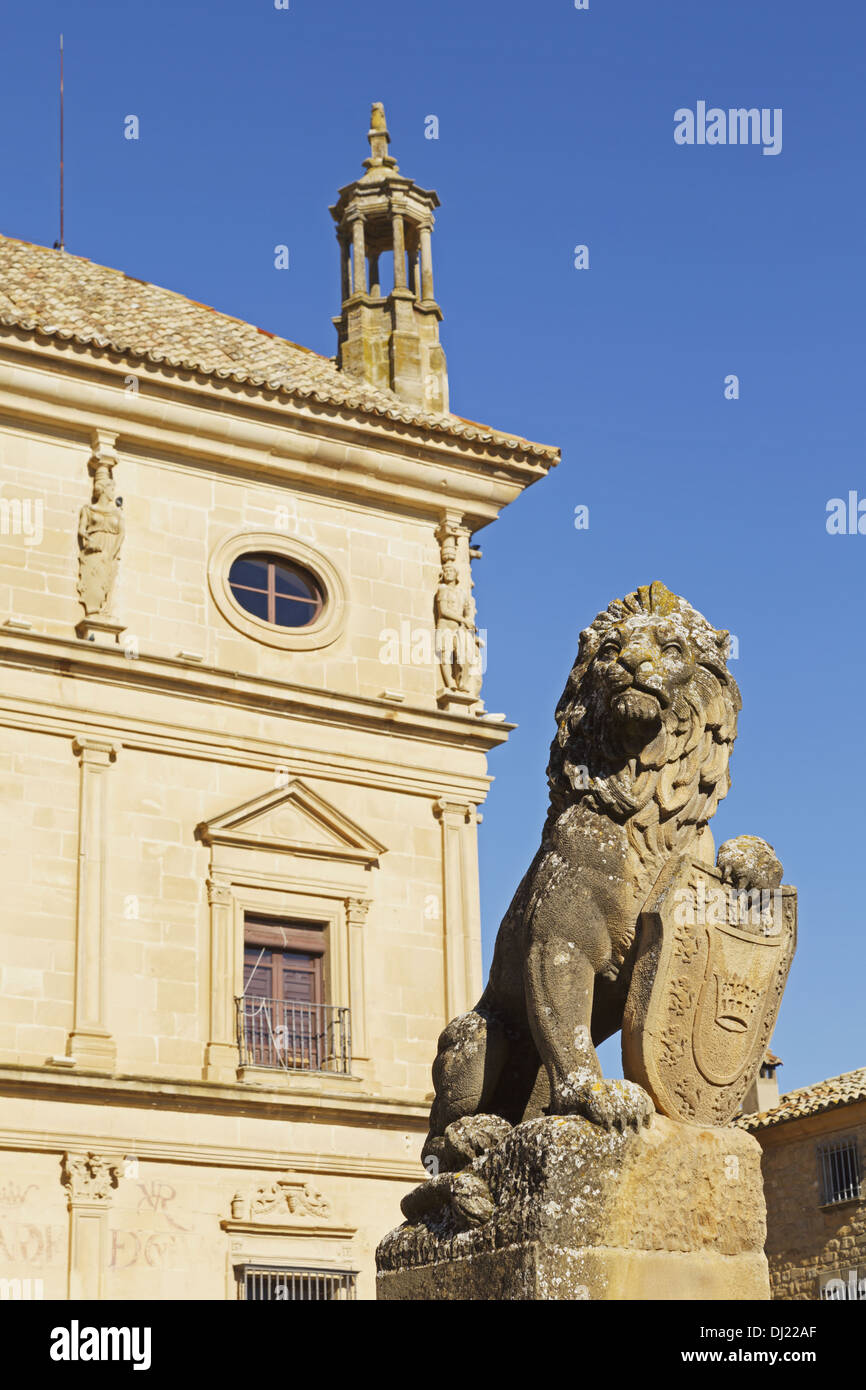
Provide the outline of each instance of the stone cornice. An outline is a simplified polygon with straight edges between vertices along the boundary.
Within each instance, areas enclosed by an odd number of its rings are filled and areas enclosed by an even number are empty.
[[[298,1223],[293,1225],[275,1222],[269,1223],[258,1221],[238,1221],[226,1219],[220,1221],[220,1227],[229,1234],[260,1236],[274,1235],[278,1236],[297,1235],[344,1240],[352,1238],[357,1234],[357,1228],[344,1226],[310,1225]]]
[[[242,674],[222,668],[189,664],[183,660],[142,653],[133,661],[121,652],[66,638],[0,629],[0,665],[24,667],[78,677],[140,691],[146,687],[156,692],[224,704],[341,728],[354,727],[406,738],[486,751],[503,743],[515,725],[445,711],[402,704],[398,707],[383,700],[295,686],[250,674]]]
[[[259,1171],[282,1171],[288,1166],[304,1172],[326,1175],[387,1179],[415,1183],[423,1179],[424,1173],[420,1160],[328,1153],[306,1153],[284,1149],[281,1145],[260,1149],[245,1146],[166,1141],[129,1134],[126,1138],[113,1137],[111,1145],[99,1140],[101,1150],[108,1150],[119,1159],[134,1156],[141,1160],[212,1167],[243,1168]],[[41,1129],[37,1131],[0,1126],[0,1151],[54,1154],[69,1152],[86,1153],[93,1141],[67,1131]],[[413,1130],[421,1137],[426,1131],[428,1118],[426,1109],[423,1118],[407,1122],[405,1128]]]
[[[148,1111],[189,1112],[278,1119],[295,1123],[306,1122],[369,1124],[388,1129],[420,1128],[428,1119],[428,1104],[325,1088],[298,1091],[270,1089],[259,1085],[162,1078],[144,1075],[113,1075],[81,1069],[70,1071],[0,1063],[0,1094],[75,1104],[109,1105]],[[287,1167],[287,1156],[279,1155],[280,1168]]]
[[[404,764],[332,753],[325,754],[259,738],[245,738],[236,734],[202,731],[183,725],[106,715],[94,709],[81,708],[73,712],[61,704],[0,698],[0,726],[48,734],[71,741],[86,725],[102,732],[109,730],[115,743],[124,748],[203,760],[273,774],[275,767],[291,767],[292,773],[337,784],[362,785],[379,790],[394,791],[435,800],[447,792],[450,797],[481,805],[493,779],[489,776],[471,778]]]
[[[338,498],[355,497],[388,511],[434,518],[445,504],[459,507],[474,531],[494,520],[501,509],[558,461],[558,452],[489,431],[468,421],[459,422],[463,433],[438,433],[422,425],[353,411],[344,405],[325,403],[146,363],[133,364],[139,390],[124,389],[132,361],[113,352],[41,339],[14,329],[0,327],[0,416],[56,433],[58,416],[64,420],[65,438],[77,434],[88,445],[95,427],[117,431],[119,452],[241,475],[262,477]]]

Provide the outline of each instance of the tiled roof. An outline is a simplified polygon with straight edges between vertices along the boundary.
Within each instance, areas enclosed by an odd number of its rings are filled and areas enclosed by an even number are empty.
[[[864,1067],[786,1094],[780,1097],[779,1103],[768,1111],[749,1114],[739,1117],[736,1123],[747,1130],[766,1128],[789,1120],[819,1113],[847,1104],[866,1099],[866,1067]]]
[[[389,391],[372,388],[340,371],[335,361],[177,294],[73,255],[0,235],[0,324],[49,337],[110,350],[134,358],[329,404],[498,447],[548,465],[558,461],[559,451],[450,415],[432,415],[417,411]]]

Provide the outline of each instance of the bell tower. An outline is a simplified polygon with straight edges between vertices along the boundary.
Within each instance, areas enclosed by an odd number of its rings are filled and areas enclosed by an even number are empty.
[[[371,153],[364,161],[365,175],[340,190],[337,203],[331,209],[340,250],[342,297],[341,315],[334,320],[338,335],[338,364],[343,371],[374,387],[392,390],[402,401],[432,413],[449,412],[446,360],[439,339],[440,309],[434,298],[431,239],[434,222],[433,209],[440,205],[436,192],[424,190],[399,173],[396,161],[388,152],[390,141],[383,103],[373,103],[368,138]]]

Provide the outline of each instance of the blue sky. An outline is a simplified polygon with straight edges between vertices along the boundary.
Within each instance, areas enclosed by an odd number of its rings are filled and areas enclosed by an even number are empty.
[[[178,291],[331,355],[339,280],[329,204],[360,167],[371,100],[384,100],[400,168],[442,198],[433,251],[454,411],[562,447],[563,463],[482,534],[475,591],[489,646],[485,700],[520,726],[490,763],[496,778],[480,833],[486,952],[521,871],[534,852],[546,804],[544,772],[556,701],[575,653],[579,631],[611,598],[659,577],[740,640],[735,672],[745,698],[730,794],[712,825],[717,841],[742,832],[768,837],[800,892],[800,944],[775,1037],[786,1090],[864,1064],[863,1005],[864,660],[862,606],[866,535],[827,535],[827,500],[866,490],[863,371],[866,310],[862,256],[866,16],[855,5],[736,0],[712,8],[686,0],[594,0],[581,12],[569,0],[402,3],[295,0],[282,12],[269,0],[150,0],[150,4],[44,2],[6,7],[0,115],[0,232],[49,245],[57,238],[57,33],[66,36],[66,244],[70,251]],[[783,109],[782,152],[766,157],[758,146],[677,146],[673,112],[697,105]],[[273,247],[290,246],[291,271],[273,270]],[[122,138],[126,115],[140,117],[140,140]],[[575,245],[589,246],[589,270],[573,268]],[[576,505],[589,506],[589,530],[574,529]],[[439,140],[424,139],[427,115],[439,117]],[[724,399],[727,375],[739,377],[739,400]],[[606,1047],[606,1069],[618,1070],[617,1050]]]

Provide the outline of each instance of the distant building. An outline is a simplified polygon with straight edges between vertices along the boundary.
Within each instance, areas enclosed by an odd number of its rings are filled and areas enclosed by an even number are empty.
[[[374,1296],[374,1246],[400,1219],[399,1198],[419,1181],[437,1037],[447,1021],[476,1002],[482,984],[476,824],[489,784],[486,756],[510,730],[480,699],[483,644],[472,595],[473,536],[557,462],[558,451],[450,414],[430,244],[436,198],[397,170],[380,106],[374,107],[364,174],[341,191],[333,210],[343,280],[333,360],[178,295],[67,253],[0,236],[0,844],[4,901],[0,937],[0,1284],[10,1295],[104,1299],[336,1299]]]
[[[774,1300],[866,1299],[866,1188],[863,1181],[866,1156],[866,1067],[780,1096],[774,1074],[781,1062],[768,1053],[759,1075],[744,1103],[744,1114],[737,1123],[754,1134],[763,1148],[762,1166],[767,1207],[767,1253]],[[757,1100],[761,1108],[747,1110]]]

